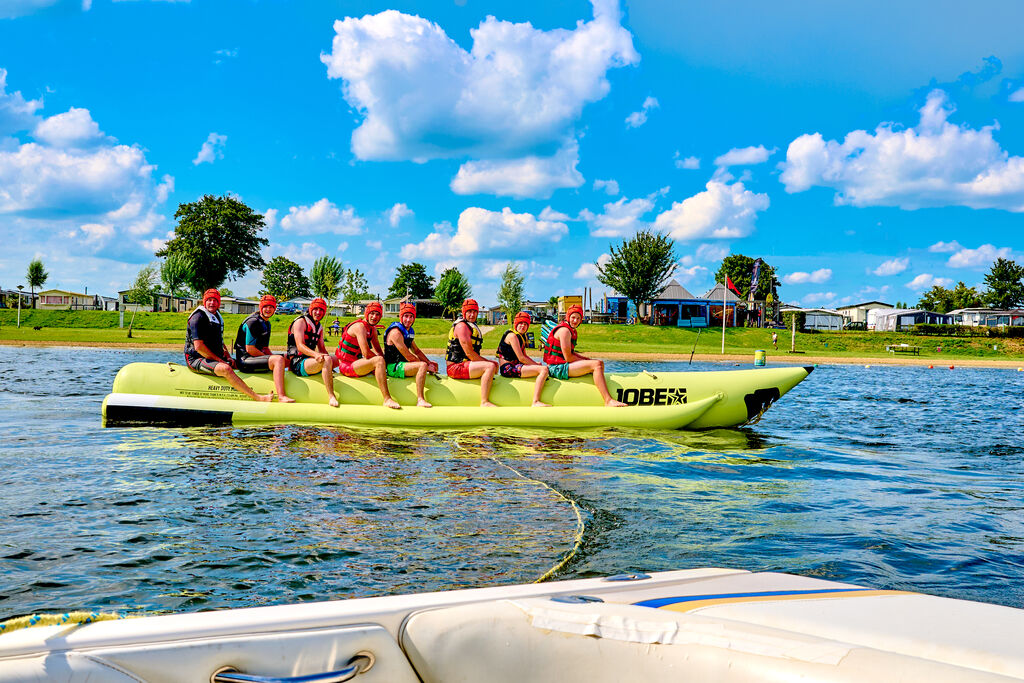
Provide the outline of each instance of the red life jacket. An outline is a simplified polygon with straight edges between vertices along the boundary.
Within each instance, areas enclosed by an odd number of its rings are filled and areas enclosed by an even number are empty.
[[[303,338],[303,343],[310,349],[316,350],[322,338],[323,331],[321,324],[315,321],[312,317],[304,313],[295,318],[289,326],[287,338],[287,355],[294,358],[304,355],[299,351],[294,337],[293,328],[294,323],[303,318],[306,323],[306,329]]]
[[[577,340],[577,331],[564,322],[557,325],[550,332],[544,345],[544,354],[543,359],[546,364],[561,364],[567,362],[559,341],[556,336],[557,331],[562,328],[569,329],[571,336],[571,351],[575,351]]]
[[[353,335],[349,333],[349,328],[357,322],[362,322],[366,331],[366,339],[368,344],[372,345],[372,339],[376,332],[376,327],[372,326],[362,318],[361,319],[348,323],[343,330],[339,344],[335,354],[338,359],[347,362],[352,362],[362,357],[358,339]]]

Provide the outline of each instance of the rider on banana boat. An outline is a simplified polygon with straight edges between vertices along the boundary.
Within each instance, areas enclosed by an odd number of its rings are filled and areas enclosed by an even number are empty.
[[[221,304],[221,295],[217,289],[212,288],[205,291],[203,295],[203,302],[188,318],[184,353],[187,366],[194,372],[221,377],[225,379],[236,389],[256,401],[272,401],[273,394],[257,395],[234,371],[235,362],[223,341],[224,322],[219,312]]]
[[[610,395],[604,374],[604,361],[589,358],[575,352],[578,334],[577,329],[583,320],[583,310],[580,305],[574,304],[569,307],[564,321],[551,330],[544,345],[544,361],[548,366],[551,377],[562,380],[593,373],[594,383],[607,407],[625,407],[625,403],[616,400]]]
[[[284,375],[288,362],[284,355],[273,353],[269,347],[271,334],[271,320],[276,311],[277,301],[273,295],[267,294],[261,297],[258,310],[247,317],[238,328],[234,345],[236,368],[248,373],[264,373],[271,372],[279,402],[290,403],[295,401],[285,394]]]
[[[384,400],[383,406],[398,410],[401,406],[391,396],[388,388],[384,355],[379,342],[376,325],[380,322],[383,310],[380,302],[374,301],[366,306],[363,317],[347,324],[342,331],[340,340],[335,355],[338,360],[338,372],[345,377],[356,378],[373,373]]]
[[[289,366],[293,373],[303,377],[308,377],[317,372],[321,372],[328,397],[328,403],[333,407],[338,407],[339,403],[333,391],[333,371],[339,362],[336,357],[327,352],[324,342],[324,330],[321,322],[327,311],[327,304],[323,298],[317,297],[311,303],[308,310],[293,320],[288,329],[288,350]]]
[[[536,362],[526,354],[525,349],[527,340],[526,335],[532,322],[529,314],[525,312],[519,312],[514,317],[512,329],[507,330],[500,339],[497,349],[497,354],[500,364],[499,371],[501,376],[510,378],[531,377],[536,377],[532,406],[537,407],[551,407],[541,401],[541,395],[545,382],[549,375],[548,368],[544,365]]]
[[[413,326],[416,316],[416,309],[413,304],[405,302],[400,305],[399,321],[391,323],[385,333],[384,355],[388,377],[401,378],[414,375],[418,407],[429,408],[433,406],[426,400],[424,394],[425,379],[428,372],[437,374],[438,364],[429,360],[416,344]]]
[[[480,355],[483,342],[482,334],[475,322],[480,308],[474,299],[466,299],[461,308],[462,315],[454,322],[449,334],[449,340],[446,354],[447,368],[447,375],[453,379],[464,380],[481,378],[481,407],[496,407],[489,400],[489,394],[498,366],[496,362],[487,360]]]

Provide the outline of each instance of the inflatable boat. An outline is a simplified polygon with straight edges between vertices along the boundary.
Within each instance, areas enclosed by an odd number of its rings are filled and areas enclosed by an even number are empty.
[[[340,424],[358,426],[446,427],[467,428],[486,426],[560,428],[700,429],[738,426],[758,419],[771,405],[813,371],[812,366],[730,371],[607,374],[609,391],[629,407],[605,408],[590,376],[563,380],[548,379],[542,397],[552,408],[530,408],[535,380],[495,378],[490,398],[497,408],[481,408],[479,382],[428,376],[424,395],[434,408],[417,408],[413,378],[389,379],[389,392],[403,407],[399,411],[382,407],[381,394],[372,376],[355,379],[335,375],[334,388],[341,408],[327,406],[327,392],[320,377],[303,378],[286,372],[286,392],[296,403],[260,402],[250,400],[220,378],[197,374],[178,364],[131,363],[120,370],[102,407],[105,425],[185,425],[267,423]],[[259,394],[274,390],[270,374],[238,375]]]
[[[1024,610],[893,590],[881,590],[801,576],[707,568],[652,574],[632,574],[582,580],[173,615],[29,628],[0,634],[0,683],[32,681],[105,683],[193,681],[355,681],[359,683],[429,683],[553,681],[560,683],[706,681],[928,682],[1003,681],[1024,679]]]

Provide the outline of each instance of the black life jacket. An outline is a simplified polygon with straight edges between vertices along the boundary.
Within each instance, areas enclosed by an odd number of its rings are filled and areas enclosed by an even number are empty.
[[[294,338],[293,327],[296,322],[301,319],[305,319],[306,323],[306,329],[303,338],[303,343],[310,349],[317,350],[322,336],[322,326],[306,313],[304,313],[292,320],[289,326],[287,338],[287,354],[292,357],[296,357],[305,355],[299,351]]]
[[[204,307],[200,306],[193,311],[189,318],[189,324],[195,315],[204,316],[209,324],[206,327],[205,334],[200,333],[198,340],[203,342],[211,352],[220,357],[224,350],[223,338],[224,322],[219,312],[210,314]],[[186,329],[186,338],[184,346],[184,354],[188,360],[200,355],[195,349],[194,343],[197,339],[192,336],[191,325],[187,324]]]
[[[511,344],[506,341],[509,335],[512,334],[518,337],[521,349],[525,349],[527,344],[527,339],[525,334],[520,334],[513,329],[509,329],[504,333],[497,347],[497,353],[498,357],[506,362],[510,362],[515,363],[519,362],[518,356]]]
[[[471,343],[474,352],[478,354],[483,344],[483,337],[477,325],[466,320],[460,316],[453,324],[448,337],[448,344],[446,352],[446,361],[449,363],[459,363],[467,361],[468,357],[463,350],[461,343],[455,331],[459,324],[465,324],[469,326],[471,335]]]
[[[398,329],[402,335],[407,348],[411,347],[415,337],[414,328],[406,328],[401,323],[396,321],[390,324],[385,333],[384,358],[387,365],[399,362],[406,362],[407,360],[401,353],[398,348],[388,340],[390,333],[393,329]]]
[[[259,312],[254,312],[247,317],[239,327],[234,344],[234,350],[236,358],[243,358],[250,355],[246,349],[246,343],[247,339],[246,330],[252,324],[255,330],[259,330],[259,334],[254,334],[255,342],[253,345],[260,349],[267,347],[269,343],[271,328],[269,321],[264,320]]]

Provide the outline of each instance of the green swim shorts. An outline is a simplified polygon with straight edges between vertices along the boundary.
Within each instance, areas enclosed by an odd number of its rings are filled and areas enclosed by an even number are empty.
[[[569,379],[569,363],[561,363],[557,364],[548,364],[549,373],[549,377],[561,380],[565,380]]]
[[[386,367],[387,376],[394,378],[405,378],[405,362],[403,361],[389,364]]]

